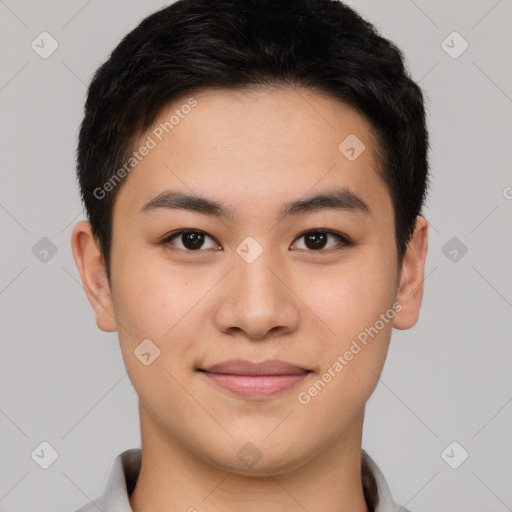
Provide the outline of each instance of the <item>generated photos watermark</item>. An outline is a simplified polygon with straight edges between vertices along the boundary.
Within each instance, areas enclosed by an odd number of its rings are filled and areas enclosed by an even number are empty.
[[[144,142],[137,150],[133,151],[132,156],[104,183],[102,187],[97,187],[93,192],[94,197],[99,200],[104,199],[108,192],[112,191],[136,166],[146,156],[157,146],[158,142],[162,141],[165,135],[169,134],[192,110],[198,103],[196,99],[192,97],[184,104],[174,110],[174,114],[166,121],[159,124],[146,138]]]
[[[379,318],[373,325],[362,330],[352,342],[348,350],[345,351],[343,355],[338,355],[335,362],[323,373],[315,383],[306,390],[299,392],[297,396],[298,401],[303,405],[309,404],[312,398],[316,396],[347,366],[362,349],[368,345],[369,339],[373,339],[403,308],[400,303],[396,302],[384,313],[380,314]]]

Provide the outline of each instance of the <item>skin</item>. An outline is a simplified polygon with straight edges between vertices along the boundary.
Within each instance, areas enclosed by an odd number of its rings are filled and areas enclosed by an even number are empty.
[[[119,191],[113,209],[112,288],[106,279],[104,261],[87,221],[78,222],[72,233],[73,254],[99,329],[118,332],[123,358],[132,383],[138,395],[143,456],[140,477],[129,502],[135,512],[155,510],[244,511],[318,511],[367,511],[362,491],[360,461],[364,407],[378,382],[387,354],[392,328],[408,329],[416,323],[421,305],[427,241],[427,221],[419,215],[401,267],[397,265],[393,209],[389,193],[380,175],[369,123],[351,107],[320,93],[296,89],[275,89],[263,92],[205,91],[193,95],[199,104],[133,169]],[[217,387],[195,369],[234,358],[258,361],[274,357],[313,370],[300,384],[274,397],[258,400],[243,399]],[[348,188],[368,205],[371,213],[335,210],[317,211],[276,221],[281,204],[341,186]],[[232,209],[237,218],[228,220],[188,211],[163,209],[139,214],[143,205],[167,189],[206,196]],[[361,333],[397,302],[402,308],[307,405],[298,402],[297,394],[313,385]],[[183,228],[207,232],[203,248],[190,251],[179,236],[172,241],[176,250],[158,243],[166,235]],[[311,249],[302,233],[321,228],[343,233],[353,241],[344,246],[330,236],[323,249]],[[349,134],[355,134],[367,147],[355,161],[349,161],[337,148]],[[133,353],[142,340],[149,338],[160,349],[160,356],[146,367]],[[249,264],[235,250],[248,235],[256,239],[264,252]],[[236,453],[250,441],[262,456],[251,468],[244,465]],[[186,103],[188,97],[175,102],[155,124],[168,119],[173,110]]]

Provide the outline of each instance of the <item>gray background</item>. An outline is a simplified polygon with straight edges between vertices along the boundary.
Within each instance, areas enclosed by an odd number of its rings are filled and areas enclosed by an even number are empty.
[[[363,445],[384,471],[396,501],[415,511],[512,511],[512,402],[512,320],[511,237],[512,189],[510,123],[512,115],[512,29],[512,4],[511,0],[439,1],[425,0],[375,1],[363,0],[349,2],[405,51],[412,77],[419,81],[428,98],[431,139],[432,188],[426,214],[431,223],[424,302],[419,323],[410,331],[395,331],[381,382],[368,404]],[[0,224],[2,245],[0,283],[1,333],[0,382],[0,511],[72,511],[101,494],[116,454],[140,444],[136,395],[125,372],[116,335],[98,330],[72,258],[70,236],[73,224],[84,217],[75,180],[74,156],[87,83],[120,39],[145,16],[165,4],[158,1],[42,1],[0,0],[0,153],[1,157]],[[42,469],[30,455],[45,440],[58,452],[58,459],[47,469]],[[44,60],[30,46],[46,30],[60,46]],[[43,259],[44,237],[50,239],[58,252]],[[458,58],[450,57],[464,48],[459,36],[446,39],[455,30],[470,44]],[[447,465],[460,463],[464,449],[470,456],[457,470]],[[454,440],[461,445],[453,450],[444,451]]]

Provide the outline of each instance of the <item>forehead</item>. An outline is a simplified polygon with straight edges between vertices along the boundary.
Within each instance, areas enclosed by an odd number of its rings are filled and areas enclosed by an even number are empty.
[[[323,189],[341,185],[372,199],[384,200],[388,193],[379,173],[374,140],[370,124],[354,108],[327,95],[302,89],[275,88],[267,91],[243,91],[209,90],[182,96],[162,111],[152,127],[139,138],[134,150],[150,147],[131,170],[126,183],[119,192],[113,210],[143,205],[166,189],[176,189],[205,196],[213,196],[229,205],[233,211],[246,209],[250,204],[252,214],[267,208],[274,202],[281,204],[311,192],[317,187]]]

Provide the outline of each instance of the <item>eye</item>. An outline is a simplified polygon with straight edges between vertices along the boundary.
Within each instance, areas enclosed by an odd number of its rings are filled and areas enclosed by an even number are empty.
[[[179,230],[166,237],[162,242],[163,245],[168,246],[175,246],[182,250],[196,252],[200,249],[218,249],[218,244],[208,235],[204,232],[197,230]],[[205,247],[205,240],[210,239],[213,243],[211,243]],[[178,244],[173,243],[171,242],[176,239],[178,240]],[[174,250],[173,247],[170,248]]]
[[[304,243],[305,247],[297,247],[297,244],[292,244],[292,248],[305,249],[309,249],[313,251],[319,251],[323,249],[330,249],[334,248],[338,245],[340,249],[346,246],[350,246],[351,244],[350,240],[345,236],[337,232],[326,230],[311,230],[301,235],[296,239],[304,238]],[[338,243],[328,245],[329,236]]]
[[[199,230],[188,230],[182,229],[172,233],[161,241],[162,245],[167,246],[172,250],[183,250],[187,252],[200,252],[201,249],[207,250],[208,249],[221,250],[220,246],[211,236],[204,232]],[[304,247],[300,247],[296,241],[290,248],[297,249],[306,249],[317,252],[327,249],[336,249],[337,245],[339,249],[351,245],[350,239],[338,232],[320,229],[308,231],[298,236],[296,240],[304,239]],[[329,238],[336,243],[328,245]],[[205,243],[209,239],[210,243]]]

